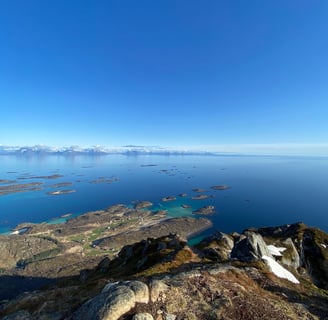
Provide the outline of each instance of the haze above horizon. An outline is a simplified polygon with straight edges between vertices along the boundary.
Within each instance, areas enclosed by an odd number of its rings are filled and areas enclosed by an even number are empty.
[[[172,147],[200,148],[214,150],[225,146],[227,151],[242,152],[252,145],[264,150],[284,153],[289,148],[305,154],[328,154],[328,89],[328,41],[326,35],[328,28],[328,2],[315,0],[267,1],[173,1],[169,0],[147,1],[70,1],[13,0],[0,2],[0,100],[1,112],[0,145],[35,145],[40,144],[56,146],[79,145],[83,146],[156,145]]]

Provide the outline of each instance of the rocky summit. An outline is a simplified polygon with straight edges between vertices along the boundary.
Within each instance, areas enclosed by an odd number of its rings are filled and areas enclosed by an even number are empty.
[[[3,294],[0,306],[0,316],[5,320],[15,319],[88,320],[162,320],[267,319],[328,319],[328,234],[318,229],[297,223],[277,227],[248,229],[240,233],[225,234],[221,232],[216,232],[193,247],[189,246],[185,237],[172,232],[167,234],[137,239],[123,246],[115,255],[105,253],[114,243],[108,240],[108,235],[100,237],[99,248],[95,248],[92,263],[89,255],[82,256],[79,264],[73,261],[75,273],[67,266],[68,273],[51,278],[48,269],[50,264],[44,264],[44,280],[52,280],[43,284],[36,289],[26,290],[15,296],[7,297]],[[15,245],[20,248],[20,264],[14,268],[15,257],[2,264],[1,288],[5,283],[9,291],[14,280],[21,284],[26,276],[13,274],[13,270],[18,268],[17,272],[26,268],[31,272],[29,265],[35,263],[38,258],[35,247],[41,245],[50,253],[63,241],[53,236],[58,226],[53,229],[52,236],[40,233],[32,243],[32,233],[10,237],[10,245],[1,247],[12,253]],[[43,259],[50,261],[59,255],[53,253]],[[128,232],[135,232],[142,237],[146,235],[130,228]],[[21,250],[27,242],[30,251]],[[83,268],[84,257],[88,261],[87,268]],[[28,279],[36,281],[41,280],[34,276]],[[57,261],[64,261],[65,252],[61,251],[63,259]],[[96,241],[89,237],[90,245]],[[109,212],[118,213],[118,208]],[[101,243],[107,243],[102,250]],[[104,249],[103,255],[98,253]]]

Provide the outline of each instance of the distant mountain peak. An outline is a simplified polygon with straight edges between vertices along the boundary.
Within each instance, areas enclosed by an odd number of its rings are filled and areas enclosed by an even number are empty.
[[[66,147],[53,147],[44,145],[24,146],[6,146],[0,145],[0,154],[45,154],[69,155],[78,154],[157,154],[159,155],[164,154],[166,155],[171,154],[182,155],[203,154],[201,155],[210,154],[216,154],[211,152],[201,151],[196,151],[177,149],[166,148],[158,146],[125,145],[118,147],[113,147],[111,148],[99,145],[95,145],[90,147],[81,147],[77,145]]]

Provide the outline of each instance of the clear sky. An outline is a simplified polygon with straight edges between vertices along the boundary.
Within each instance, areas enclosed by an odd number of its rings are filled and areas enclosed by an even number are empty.
[[[328,142],[328,1],[306,0],[211,0],[137,0],[96,0],[2,0],[0,6],[0,145],[28,145],[43,144],[57,146],[79,145],[84,146],[96,145],[117,146],[128,144],[171,146],[203,146],[256,144],[261,145],[322,145]]]

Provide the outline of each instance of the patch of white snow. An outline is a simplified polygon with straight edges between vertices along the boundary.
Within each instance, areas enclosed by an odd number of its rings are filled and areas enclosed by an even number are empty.
[[[281,278],[286,279],[294,283],[298,284],[300,283],[293,274],[280,265],[280,264],[273,259],[267,256],[262,256],[262,259],[265,260],[268,265],[273,273],[278,277]]]
[[[324,248],[326,248],[328,247],[324,244],[322,244],[320,245]]]
[[[282,256],[282,252],[283,252],[287,249],[283,247],[277,247],[273,245],[268,245],[267,247],[268,249],[271,254],[271,255],[276,256]]]

